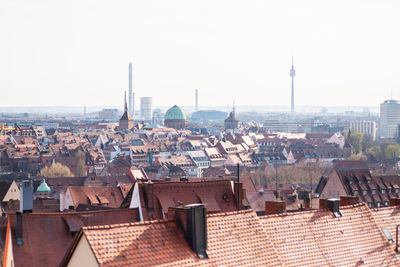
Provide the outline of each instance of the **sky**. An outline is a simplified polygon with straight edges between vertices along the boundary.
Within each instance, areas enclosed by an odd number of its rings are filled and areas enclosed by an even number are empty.
[[[335,1],[277,0],[204,0],[200,1],[182,0],[139,1],[65,0],[1,0],[0,8],[0,106],[123,106],[123,92],[128,89],[128,63],[133,63],[133,86],[135,94],[135,106],[139,107],[139,97],[153,96],[153,105],[171,106],[175,104],[185,106],[194,105],[194,89],[199,88],[199,106],[231,106],[234,99],[237,105],[290,105],[290,78],[289,73],[292,55],[296,71],[295,84],[295,105],[340,106],[378,106],[384,99],[400,98],[400,15],[400,0],[339,0]]]

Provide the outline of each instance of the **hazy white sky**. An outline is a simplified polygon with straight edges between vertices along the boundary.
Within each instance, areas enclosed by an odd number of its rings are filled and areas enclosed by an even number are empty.
[[[392,89],[394,98],[400,98],[400,1],[378,0],[351,1],[253,0],[152,1],[48,0],[1,0],[0,5],[0,106],[83,105],[122,105],[123,93],[128,87],[128,63],[133,62],[133,77],[137,108],[140,96],[153,96],[153,105],[194,105],[194,89],[199,88],[200,105],[229,106],[235,98],[237,105],[290,105],[290,81],[289,72],[292,53],[295,57],[296,77],[296,105],[326,105],[331,106],[356,105],[375,106],[389,97]]]

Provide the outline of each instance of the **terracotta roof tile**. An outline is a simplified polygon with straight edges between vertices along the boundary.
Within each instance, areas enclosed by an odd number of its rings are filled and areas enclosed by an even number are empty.
[[[289,266],[357,266],[361,263],[360,258],[364,260],[363,266],[399,266],[400,262],[389,243],[387,241],[375,222],[372,214],[368,207],[363,204],[341,207],[341,212],[343,216],[335,219],[331,211],[313,211],[264,216],[261,219],[264,225],[264,230],[271,239],[282,258],[284,265]]]

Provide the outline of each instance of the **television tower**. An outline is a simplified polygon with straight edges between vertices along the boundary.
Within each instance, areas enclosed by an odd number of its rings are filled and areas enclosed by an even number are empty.
[[[290,72],[291,80],[291,113],[293,116],[294,112],[294,76],[296,75],[295,73],[294,64],[293,55],[292,57],[292,64]]]
[[[132,117],[134,113],[133,101],[134,101],[133,97],[132,86],[132,63],[129,63],[129,111]]]

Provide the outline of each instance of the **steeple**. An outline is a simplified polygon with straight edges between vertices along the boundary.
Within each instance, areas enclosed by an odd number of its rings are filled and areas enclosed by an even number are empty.
[[[124,112],[127,112],[128,110],[127,102],[126,95],[126,90],[124,93]]]

